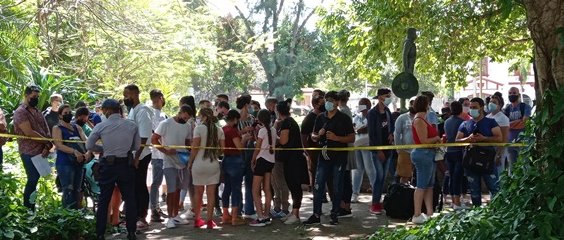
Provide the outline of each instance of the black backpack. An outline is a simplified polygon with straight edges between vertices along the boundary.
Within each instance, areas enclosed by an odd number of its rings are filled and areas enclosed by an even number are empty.
[[[393,183],[389,188],[387,193],[384,198],[383,205],[386,212],[386,216],[396,219],[408,220],[413,216],[414,212],[414,205],[413,200],[415,188],[409,184]]]

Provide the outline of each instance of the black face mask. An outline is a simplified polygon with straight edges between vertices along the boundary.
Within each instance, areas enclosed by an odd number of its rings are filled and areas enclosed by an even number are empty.
[[[130,98],[125,98],[123,101],[124,105],[128,107],[129,110],[133,105],[134,104],[133,100],[129,99]]]
[[[83,126],[87,123],[81,120],[76,120],[76,124],[82,127]]]
[[[72,117],[72,114],[66,114],[62,116],[62,120],[67,123],[70,123],[72,119],[73,115]]]
[[[38,97],[33,97],[32,99],[31,97],[28,103],[29,106],[32,107],[36,107],[38,105],[39,101]]]
[[[519,95],[509,95],[508,97],[510,101],[510,102],[514,103],[515,102],[519,99]]]
[[[218,119],[224,119],[224,116],[220,111],[217,116]]]
[[[409,107],[409,112],[412,114],[416,114],[416,112],[414,108],[413,107]]]
[[[320,112],[326,112],[326,109],[324,104],[320,106],[319,109]]]
[[[179,124],[186,124],[187,122],[187,121],[181,118],[178,118],[177,121]]]

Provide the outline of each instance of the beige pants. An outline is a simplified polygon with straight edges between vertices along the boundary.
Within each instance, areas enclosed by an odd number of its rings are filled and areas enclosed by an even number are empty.
[[[271,181],[273,192],[274,192],[273,197],[273,209],[277,210],[281,210],[288,211],[290,206],[289,201],[289,191],[284,175],[284,163],[280,161],[276,161],[274,167],[272,171],[272,176]]]

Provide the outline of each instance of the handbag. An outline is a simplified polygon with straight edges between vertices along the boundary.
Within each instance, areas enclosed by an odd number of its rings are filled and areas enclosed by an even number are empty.
[[[495,165],[495,159],[496,153],[495,149],[490,147],[473,146],[469,146],[465,148],[465,152],[463,160],[463,167],[473,172],[481,174],[487,174],[491,173],[494,169]]]

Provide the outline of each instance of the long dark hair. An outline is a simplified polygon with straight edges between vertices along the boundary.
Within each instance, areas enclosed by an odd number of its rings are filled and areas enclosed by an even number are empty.
[[[257,117],[259,121],[266,129],[268,134],[269,152],[270,154],[274,154],[272,138],[271,126],[270,125],[271,118],[271,114],[268,110],[264,109],[263,109],[258,112]]]
[[[206,120],[202,123],[207,127],[207,133],[206,148],[204,151],[204,158],[210,158],[211,161],[218,158],[221,152],[218,135],[218,129],[217,124],[218,120],[213,114],[213,110],[208,108],[204,108],[200,110],[200,114],[205,117]]]

